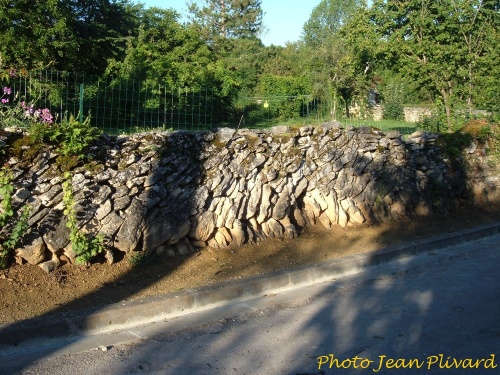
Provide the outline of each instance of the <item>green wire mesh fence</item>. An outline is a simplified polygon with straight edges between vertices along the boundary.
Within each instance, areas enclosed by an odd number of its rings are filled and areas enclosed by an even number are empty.
[[[109,134],[131,133],[159,128],[166,129],[196,131],[207,130],[223,126],[246,128],[265,128],[276,125],[298,126],[320,124],[326,121],[336,120],[346,126],[371,126],[386,131],[398,130],[404,135],[410,134],[418,128],[416,124],[387,120],[378,121],[355,119],[361,117],[370,117],[365,115],[352,118],[345,118],[331,100],[320,99],[310,95],[243,97],[231,101],[218,95],[212,88],[206,87],[199,88],[175,87],[159,83],[143,82],[135,80],[93,76],[75,73],[55,71],[44,71],[15,75],[7,83],[19,101],[35,104],[38,108],[47,108],[59,119],[71,114],[82,121],[89,116],[92,125]]]
[[[35,103],[37,107],[49,109],[58,119],[68,114],[80,119],[89,116],[92,125],[101,129],[107,134],[129,133],[156,128],[192,130],[196,131],[209,129],[223,120],[222,101],[208,88],[182,88],[127,79],[116,79],[56,71],[45,71],[11,78],[8,84],[17,95],[20,102]]]

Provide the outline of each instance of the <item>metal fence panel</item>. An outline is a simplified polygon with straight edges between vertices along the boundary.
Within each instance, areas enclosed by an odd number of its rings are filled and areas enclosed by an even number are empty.
[[[230,102],[217,96],[212,88],[204,87],[199,88],[173,87],[160,83],[141,82],[136,80],[94,76],[68,72],[52,71],[41,71],[15,75],[7,84],[12,88],[18,102],[24,101],[35,104],[39,108],[48,108],[59,120],[68,115],[72,115],[81,121],[88,116],[92,125],[109,134],[130,133],[157,128],[194,131],[207,130],[222,126],[254,128],[264,128],[276,125],[302,126],[336,120],[347,126],[372,126],[386,131],[397,130],[406,136],[417,129],[417,125],[401,122],[361,120],[366,114],[357,118],[345,118],[340,115],[339,105],[331,99],[322,99],[309,95],[283,96],[242,97]]]

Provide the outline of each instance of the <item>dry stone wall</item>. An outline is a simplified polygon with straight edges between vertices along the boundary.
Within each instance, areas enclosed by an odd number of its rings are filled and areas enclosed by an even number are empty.
[[[225,129],[202,133],[175,132],[137,134],[130,136],[101,136],[88,151],[92,162],[73,171],[72,181],[77,215],[81,228],[92,235],[100,233],[106,237],[108,261],[118,252],[140,251],[171,256],[186,254],[207,246],[217,248],[261,241],[270,238],[295,238],[305,226],[320,223],[326,227],[355,225],[386,220],[394,220],[413,215],[427,215],[437,209],[448,210],[463,192],[466,186],[463,174],[445,159],[441,149],[435,145],[437,135],[420,132],[413,134],[406,143],[397,132],[384,133],[370,128],[344,128],[338,123],[327,123],[317,127],[304,127],[297,130],[281,127],[258,131]],[[47,149],[40,153],[30,168],[13,158],[8,162],[15,173],[15,206],[31,203],[30,231],[17,251],[17,260],[41,265],[48,271],[57,266],[62,257],[74,261],[63,211],[61,176],[54,151]]]

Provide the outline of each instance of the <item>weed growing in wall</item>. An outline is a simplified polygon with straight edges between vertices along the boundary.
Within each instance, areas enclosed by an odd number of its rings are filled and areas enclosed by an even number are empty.
[[[70,231],[70,238],[72,249],[76,254],[76,263],[79,264],[88,265],[95,256],[104,251],[104,240],[102,236],[98,235],[92,238],[88,238],[86,234],[81,231],[78,227],[78,222],[76,218],[76,213],[74,207],[74,199],[72,185],[72,177],[71,173],[67,172],[64,175],[64,181],[62,185],[63,191],[64,214],[68,220],[66,225]]]
[[[29,205],[23,206],[19,211],[19,216],[16,218],[12,204],[12,195],[14,188],[11,182],[12,178],[11,172],[5,168],[1,168],[0,171],[0,252],[0,269],[6,268],[8,265],[8,259],[11,253],[27,231],[28,229],[28,220],[31,210]]]

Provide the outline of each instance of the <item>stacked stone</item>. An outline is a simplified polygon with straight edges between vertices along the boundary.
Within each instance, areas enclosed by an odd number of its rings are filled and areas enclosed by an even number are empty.
[[[102,136],[90,149],[91,163],[73,171],[73,186],[76,212],[81,228],[91,235],[101,234],[105,236],[109,261],[113,260],[113,251],[126,252],[139,251],[169,255],[186,254],[207,246],[215,248],[252,243],[271,238],[295,238],[303,227],[319,223],[326,227],[354,225],[402,218],[416,214],[429,214],[438,201],[443,208],[460,192],[452,190],[454,175],[450,173],[441,151],[435,144],[436,135],[416,133],[405,143],[398,132],[385,133],[371,128],[342,128],[340,124],[331,122],[318,127],[307,126],[294,131],[284,126],[257,131],[222,128],[213,132],[195,133],[182,132],[137,134],[132,136]],[[63,211],[61,177],[54,152],[45,149],[27,169],[17,160],[11,159],[9,163],[15,174],[16,193],[14,199],[17,208],[24,203],[31,203],[30,232],[17,252],[18,259],[42,265],[48,271],[57,266],[62,256],[73,262],[76,254],[72,251]],[[437,185],[441,194],[435,195]]]

